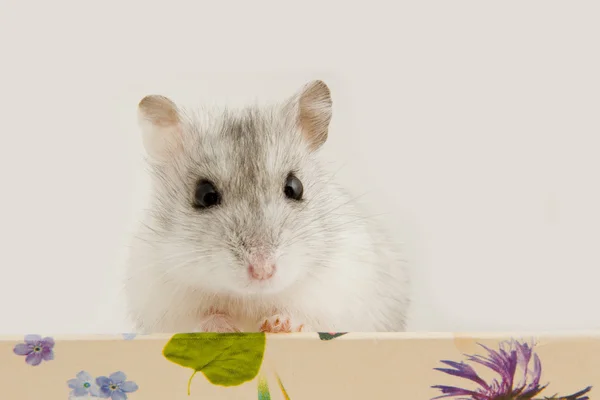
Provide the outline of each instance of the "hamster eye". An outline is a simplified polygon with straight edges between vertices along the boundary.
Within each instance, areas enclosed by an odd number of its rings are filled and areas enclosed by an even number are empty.
[[[295,176],[295,175],[291,174],[287,177],[284,188],[284,193],[287,198],[297,201],[301,201],[303,194],[303,186],[300,180]]]
[[[221,196],[216,189],[213,184],[209,181],[204,180],[198,183],[195,193],[194,204],[194,208],[202,209],[218,205],[221,201]]]

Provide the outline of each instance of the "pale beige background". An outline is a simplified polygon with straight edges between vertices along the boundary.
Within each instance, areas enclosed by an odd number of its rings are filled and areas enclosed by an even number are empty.
[[[283,400],[277,390],[273,372],[279,374],[292,400],[368,399],[389,400],[403,399],[424,400],[434,397],[438,392],[429,386],[441,384],[464,386],[468,383],[433,370],[442,358],[461,362],[464,346],[475,348],[475,343],[479,342],[495,348],[502,337],[469,336],[460,338],[462,346],[456,346],[452,335],[427,335],[417,336],[396,334],[350,335],[329,341],[320,341],[312,334],[300,334],[296,337],[269,335],[263,370],[270,380],[272,400]],[[129,395],[129,400],[196,399],[227,400],[257,399],[257,386],[255,381],[227,389],[211,385],[200,372],[195,376],[191,388],[191,397],[187,396],[187,383],[192,371],[165,360],[162,356],[162,350],[169,337],[156,336],[124,341],[119,338],[58,338],[55,349],[56,359],[36,367],[27,366],[23,358],[10,354],[14,345],[20,339],[0,341],[0,374],[3,378],[2,394],[17,400],[66,398],[69,392],[65,382],[82,369],[94,375],[103,375],[120,370],[139,385],[139,390]],[[542,383],[550,383],[546,395],[557,393],[568,395],[591,385],[597,388],[590,393],[592,399],[600,384],[600,336],[582,334],[578,337],[542,336],[536,349],[543,366]]]
[[[600,3],[596,1],[331,1],[147,1],[3,0],[0,6],[0,114],[2,141],[0,148],[0,333],[28,333],[118,332],[126,330],[119,301],[119,270],[136,209],[143,202],[145,185],[138,162],[140,150],[134,107],[144,94],[159,92],[192,102],[217,97],[238,101],[254,96],[270,98],[295,90],[308,79],[323,78],[331,85],[335,105],[331,140],[325,148],[341,178],[378,213],[387,213],[385,223],[400,236],[414,269],[415,299],[410,329],[431,331],[599,329],[600,313],[590,311],[589,304],[599,304],[600,252],[599,117],[600,103]]]

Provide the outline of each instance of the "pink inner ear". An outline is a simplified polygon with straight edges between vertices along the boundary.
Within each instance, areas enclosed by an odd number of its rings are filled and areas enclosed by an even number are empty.
[[[309,143],[312,150],[316,150],[326,141],[328,134],[328,129],[331,118],[331,111],[332,103],[329,89],[322,81],[317,81],[310,84],[302,91],[299,101],[299,123],[304,136]]]
[[[149,95],[142,99],[139,104],[139,108],[144,117],[155,126],[165,127],[172,126],[179,124],[180,120],[178,109],[174,102],[166,97],[158,95]]]
[[[161,161],[165,161],[181,150],[183,132],[179,112],[176,105],[169,99],[163,96],[151,95],[142,99],[139,105],[139,115],[144,133],[143,140],[147,153],[156,160]]]

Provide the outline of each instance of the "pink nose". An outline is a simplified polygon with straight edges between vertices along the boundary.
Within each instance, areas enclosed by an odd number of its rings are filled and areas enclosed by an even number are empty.
[[[257,280],[261,280],[261,281],[270,279],[274,274],[277,267],[273,264],[269,264],[255,265],[250,264],[248,268],[249,274],[252,279]]]

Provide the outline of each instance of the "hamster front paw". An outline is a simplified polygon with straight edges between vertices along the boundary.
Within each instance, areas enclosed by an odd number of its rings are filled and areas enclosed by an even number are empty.
[[[292,318],[281,315],[274,315],[264,320],[261,324],[259,328],[259,332],[274,333],[282,333],[303,332],[307,332],[311,329],[305,324],[300,324],[293,320]]]
[[[203,332],[226,333],[239,332],[240,330],[236,328],[231,318],[227,314],[215,312],[208,315],[201,321],[196,330],[196,332]]]

